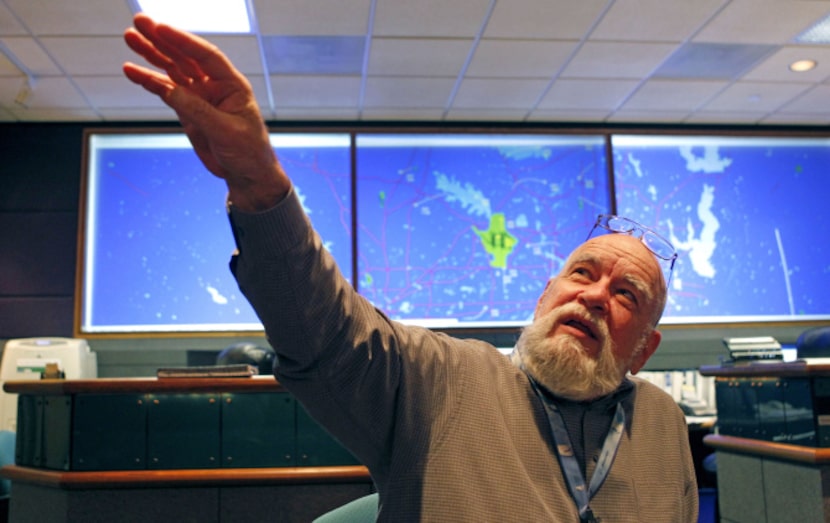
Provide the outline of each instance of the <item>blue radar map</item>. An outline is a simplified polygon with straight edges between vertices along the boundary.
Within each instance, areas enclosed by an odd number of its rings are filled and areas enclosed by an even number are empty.
[[[674,244],[679,254],[672,279],[664,322],[735,321],[830,318],[830,255],[830,207],[826,201],[830,184],[830,141],[822,139],[779,139],[752,137],[671,137],[613,136],[612,140],[618,213],[655,228]]]
[[[92,136],[88,180],[81,332],[145,332],[262,330],[262,326],[227,267],[235,247],[224,205],[227,190],[224,183],[206,171],[183,134],[135,135],[112,135]],[[290,173],[303,206],[345,275],[351,278],[351,180],[350,137],[346,135],[272,135],[272,142],[285,169]]]
[[[432,327],[515,326],[530,322],[537,301],[549,277],[558,271],[570,251],[585,239],[598,214],[608,212],[610,205],[604,139],[596,136],[442,135],[357,135],[357,215],[358,291],[393,319]]]

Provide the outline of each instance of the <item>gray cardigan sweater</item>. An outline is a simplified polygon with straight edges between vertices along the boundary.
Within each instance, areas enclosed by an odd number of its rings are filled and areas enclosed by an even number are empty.
[[[231,222],[238,249],[230,264],[243,292],[254,306],[278,355],[277,379],[301,401],[308,411],[368,467],[380,495],[379,521],[480,522],[491,521],[544,522],[578,522],[577,511],[561,473],[543,407],[523,373],[495,348],[481,341],[456,339],[436,332],[392,322],[352,290],[315,234],[293,191],[275,208],[260,214],[246,214],[231,210]],[[590,505],[602,522],[696,522],[697,492],[684,417],[670,396],[645,381],[634,378],[620,395],[627,415],[626,429],[610,474]],[[618,397],[585,405],[581,425],[588,480]]]

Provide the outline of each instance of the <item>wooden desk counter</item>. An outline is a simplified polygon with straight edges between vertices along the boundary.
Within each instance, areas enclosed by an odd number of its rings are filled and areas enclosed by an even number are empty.
[[[711,434],[702,438],[705,444],[717,450],[726,451],[748,455],[814,465],[830,465],[830,448],[824,448],[810,447],[738,437]]]
[[[22,394],[57,395],[86,394],[147,393],[189,393],[210,392],[214,393],[231,392],[284,392],[285,390],[273,376],[262,375],[244,378],[120,378],[32,380],[28,381],[10,381],[5,383],[3,388],[6,392]]]
[[[165,470],[115,471],[92,471],[78,472],[46,470],[14,465],[6,465],[0,469],[0,476],[11,481],[69,490],[98,489],[159,488],[165,487],[198,487],[211,486],[215,487],[263,485],[361,483],[372,482],[367,467],[361,466],[294,467]]]
[[[359,464],[314,422],[290,394],[271,375],[243,378],[211,377],[68,380],[42,380],[7,382],[3,389],[20,395],[16,464],[1,468],[0,476],[13,481],[9,513],[10,521],[147,523],[186,522],[307,522],[332,509],[375,490],[367,469]]]

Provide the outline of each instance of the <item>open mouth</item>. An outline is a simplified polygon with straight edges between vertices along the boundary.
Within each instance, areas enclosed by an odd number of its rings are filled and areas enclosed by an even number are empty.
[[[597,336],[594,331],[593,327],[590,324],[575,318],[564,321],[564,324],[571,327],[576,329],[584,333],[591,338],[596,340]]]

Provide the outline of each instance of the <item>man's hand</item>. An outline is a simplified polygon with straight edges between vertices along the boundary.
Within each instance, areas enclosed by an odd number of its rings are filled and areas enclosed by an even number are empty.
[[[136,14],[133,27],[126,30],[124,38],[130,48],[165,74],[129,62],[124,64],[124,73],[132,81],[159,97],[175,111],[197,154],[209,171],[226,181],[229,189],[229,198],[235,206],[245,211],[264,210],[274,205],[290,189],[290,182],[278,162],[269,141],[268,134],[249,82],[214,45],[199,37],[153,21],[146,15]]]

